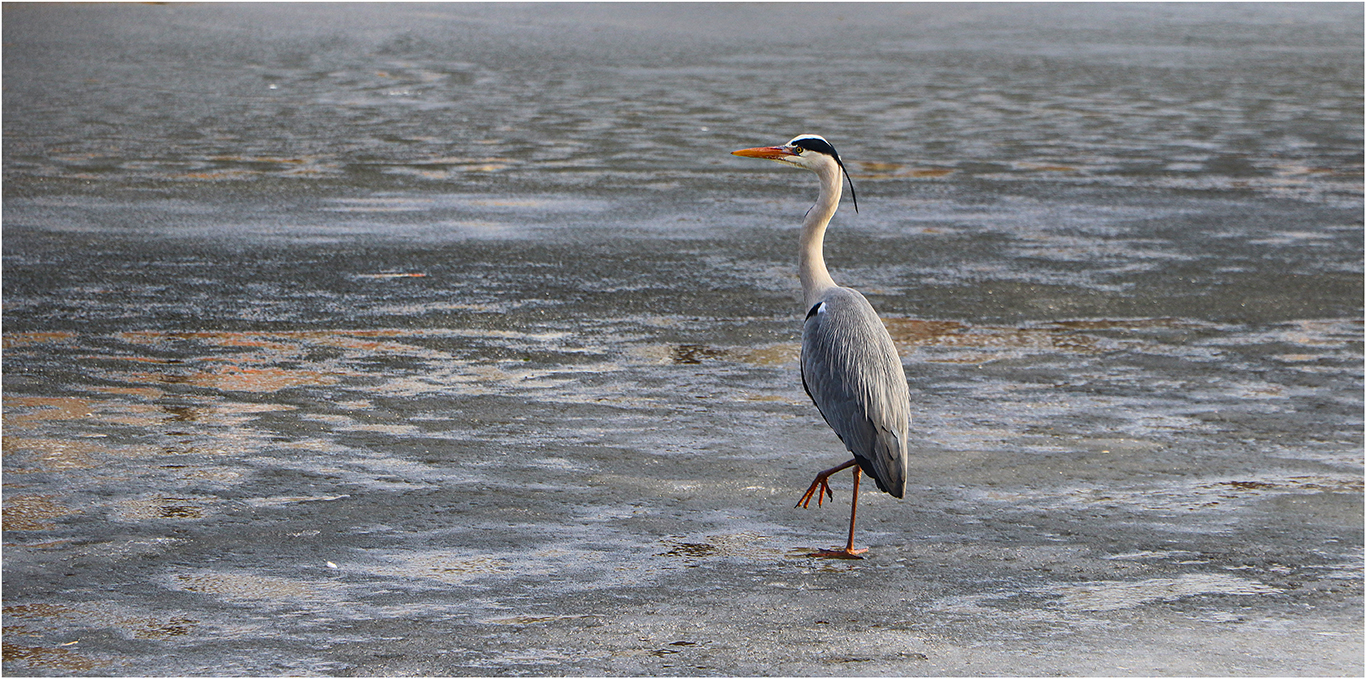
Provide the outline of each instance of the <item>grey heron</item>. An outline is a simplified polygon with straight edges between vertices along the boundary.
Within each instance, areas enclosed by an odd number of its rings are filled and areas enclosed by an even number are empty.
[[[849,177],[837,152],[829,142],[817,135],[803,134],[780,146],[750,148],[734,151],[733,155],[772,160],[816,172],[821,186],[817,202],[806,214],[800,239],[799,272],[806,312],[802,334],[800,362],[803,387],[827,422],[853,456],[852,460],[819,473],[796,506],[807,508],[813,496],[821,507],[825,496],[834,497],[828,483],[829,477],[852,466],[854,481],[847,546],[818,552],[820,556],[856,558],[867,549],[854,549],[854,535],[860,479],[863,472],[872,477],[879,489],[901,499],[904,495],[908,465],[907,442],[910,414],[909,393],[900,358],[887,330],[868,300],[856,290],[834,284],[823,258],[824,233],[840,202],[843,180]],[[857,212],[856,194],[849,178],[851,194]]]

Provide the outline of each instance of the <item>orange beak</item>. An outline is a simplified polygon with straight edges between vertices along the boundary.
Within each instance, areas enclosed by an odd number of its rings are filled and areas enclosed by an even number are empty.
[[[792,156],[796,154],[781,147],[755,147],[733,151],[732,154],[737,156],[776,160],[786,156]]]

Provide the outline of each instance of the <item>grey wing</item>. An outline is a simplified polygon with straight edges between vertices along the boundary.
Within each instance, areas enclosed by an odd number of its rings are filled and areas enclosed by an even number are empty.
[[[907,473],[907,437],[909,426],[909,392],[900,359],[885,327],[871,306],[861,294],[846,288],[836,288],[809,311],[803,329],[801,361],[803,385],[825,419],[881,490],[903,498]]]

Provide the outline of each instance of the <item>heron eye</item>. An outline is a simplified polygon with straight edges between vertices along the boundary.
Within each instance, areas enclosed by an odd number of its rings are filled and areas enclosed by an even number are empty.
[[[803,153],[804,148],[800,146],[793,145],[790,150],[795,154],[799,155]]]

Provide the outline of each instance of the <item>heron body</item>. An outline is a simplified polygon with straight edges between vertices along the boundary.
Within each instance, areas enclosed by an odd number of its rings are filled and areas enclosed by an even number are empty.
[[[738,150],[735,155],[768,159],[814,171],[820,179],[820,197],[806,215],[800,241],[799,270],[806,312],[802,335],[801,368],[803,387],[854,459],[819,473],[797,506],[806,507],[814,497],[820,506],[827,494],[833,499],[827,478],[844,469],[854,467],[854,486],[848,542],[844,549],[822,550],[818,555],[854,558],[863,551],[854,549],[854,533],[860,476],[865,473],[872,477],[879,489],[899,498],[904,497],[907,474],[907,439],[910,415],[909,394],[899,355],[885,326],[867,299],[856,290],[836,285],[826,269],[822,250],[825,231],[839,204],[846,172],[836,151],[825,139],[815,135],[801,135],[782,146]]]

